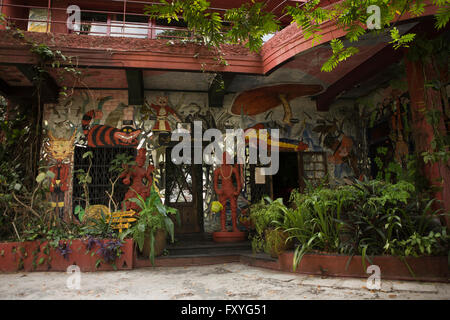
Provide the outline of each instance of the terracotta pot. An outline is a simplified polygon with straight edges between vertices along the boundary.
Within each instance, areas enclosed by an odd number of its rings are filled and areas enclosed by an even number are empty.
[[[166,233],[164,229],[159,229],[156,231],[155,238],[154,248],[155,252],[155,257],[160,256],[162,255],[166,246],[167,242],[166,237]],[[144,257],[148,258],[150,254],[150,234],[148,233],[145,238],[142,253],[143,257]]]

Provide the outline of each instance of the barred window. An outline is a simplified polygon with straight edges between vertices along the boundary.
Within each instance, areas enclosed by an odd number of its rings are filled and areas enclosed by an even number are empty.
[[[319,184],[324,179],[327,174],[327,168],[326,157],[325,153],[321,152],[302,152],[303,175],[304,179],[305,179],[315,186]]]
[[[74,154],[73,198],[73,211],[78,204],[85,208],[85,201],[83,195],[83,186],[79,183],[76,172],[77,170],[82,169],[87,172],[89,165],[89,158],[83,158],[84,153],[91,151],[93,155],[92,160],[92,166],[89,173],[92,177],[92,182],[88,185],[89,197],[89,201],[91,205],[100,204],[108,206],[110,199],[107,192],[111,193],[111,180],[115,180],[116,174],[109,171],[112,160],[119,154],[124,153],[135,157],[137,152],[135,148],[119,147],[120,148],[103,147],[98,147],[94,148],[90,147],[80,147],[76,146]],[[121,203],[129,187],[123,184],[120,179],[115,186],[113,198],[121,209]]]

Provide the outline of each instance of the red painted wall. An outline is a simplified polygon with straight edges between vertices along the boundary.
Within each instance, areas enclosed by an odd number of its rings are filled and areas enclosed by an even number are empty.
[[[8,17],[11,17],[24,19],[28,19],[29,15],[29,9],[25,8],[7,6],[11,4],[16,5],[26,5],[25,1],[11,0],[3,0],[3,4],[1,10],[2,13]],[[28,22],[26,21],[20,21],[16,20],[12,22],[14,22],[16,26],[23,30],[27,30]],[[5,29],[5,27],[0,25],[0,29]]]
[[[52,21],[51,26],[51,32],[56,33],[67,33],[67,29],[66,25],[67,17],[68,17],[66,11],[69,4],[67,0],[53,0],[52,2],[51,17]]]

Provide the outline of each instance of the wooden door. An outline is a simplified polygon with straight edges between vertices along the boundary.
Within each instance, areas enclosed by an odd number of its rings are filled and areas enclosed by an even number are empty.
[[[180,215],[181,225],[175,224],[175,234],[197,233],[203,231],[202,204],[202,192],[201,165],[193,165],[184,164],[176,165],[171,160],[171,148],[166,148],[166,197],[166,205],[178,209]]]

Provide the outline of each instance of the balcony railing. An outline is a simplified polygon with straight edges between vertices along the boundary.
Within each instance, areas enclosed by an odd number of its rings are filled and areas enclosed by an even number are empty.
[[[67,19],[69,15],[66,8],[61,8],[50,6],[51,1],[48,2],[48,6],[25,5],[21,4],[6,3],[0,4],[1,12],[7,12],[6,17],[7,23],[28,31],[39,32],[68,33],[74,33],[84,35],[119,37],[146,38],[153,39],[168,39],[172,38],[179,39],[190,39],[193,35],[185,27],[169,26],[160,24],[155,20],[150,19],[144,12],[144,4],[151,4],[148,2],[124,0],[124,9],[120,11],[94,10],[81,8],[81,19],[80,23],[75,30],[69,30],[67,26]],[[142,13],[128,12],[126,4],[142,4]]]
[[[157,2],[125,0],[119,0],[101,1],[104,2],[110,2],[115,11],[111,10],[92,10],[91,4],[85,5],[87,2],[78,1],[80,8],[81,20],[75,31],[68,28],[68,17],[72,14],[67,12],[67,8],[58,7],[52,6],[52,0],[40,0],[41,5],[47,2],[47,6],[32,5],[16,3],[13,1],[0,0],[0,12],[5,13],[8,24],[14,25],[20,29],[35,32],[45,32],[86,35],[112,37],[129,37],[134,38],[188,40],[194,39],[194,34],[180,23],[178,25],[168,25],[161,20],[155,20],[144,14],[144,7]],[[222,8],[210,8],[211,11],[222,12],[226,10]],[[268,35],[263,38],[264,43],[274,35]],[[287,0],[276,0],[284,4]],[[121,3],[124,3],[121,9]]]

